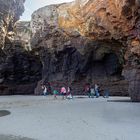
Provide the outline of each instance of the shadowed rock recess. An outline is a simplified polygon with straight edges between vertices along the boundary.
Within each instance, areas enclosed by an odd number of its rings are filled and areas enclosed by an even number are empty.
[[[140,1],[138,0],[89,0],[76,0],[73,2],[47,6],[39,9],[32,14],[32,19],[30,25],[30,30],[31,40],[29,50],[33,49],[27,52],[32,53],[35,58],[40,58],[41,63],[37,62],[36,66],[40,65],[36,73],[42,72],[42,80],[40,81],[41,77],[35,78],[39,82],[34,94],[40,94],[40,84],[43,82],[50,82],[53,87],[59,87],[63,85],[71,85],[73,90],[73,94],[82,94],[83,86],[87,83],[98,83],[101,87],[101,91],[107,87],[110,91],[111,95],[126,95],[130,94],[132,101],[140,101],[140,90],[139,86],[140,82],[140,19]],[[2,62],[5,55],[1,52],[2,58]],[[15,77],[18,76],[16,72]]]

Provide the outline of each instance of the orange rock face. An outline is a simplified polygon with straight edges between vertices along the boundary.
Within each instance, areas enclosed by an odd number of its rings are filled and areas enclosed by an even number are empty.
[[[131,1],[125,0],[76,0],[76,1],[70,4],[66,4],[61,6],[58,8],[59,18],[59,23],[60,27],[70,30],[75,30],[79,32],[84,36],[94,39],[99,39],[97,40],[105,39],[109,39],[113,38],[117,40],[127,36],[131,33],[130,32],[134,27],[136,22],[137,16],[135,15],[138,9],[138,8],[137,4],[135,0]]]

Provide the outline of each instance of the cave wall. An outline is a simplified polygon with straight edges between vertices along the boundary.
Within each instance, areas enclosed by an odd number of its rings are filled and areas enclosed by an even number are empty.
[[[56,80],[63,81],[68,81],[61,84],[68,83],[75,84],[79,84],[74,81],[80,81],[80,85],[86,82],[99,82],[104,88],[106,83],[110,83],[107,86],[111,89],[116,89],[115,93],[127,93],[127,82],[120,76],[123,75],[129,83],[129,87],[128,88],[132,101],[140,101],[139,79],[140,41],[140,31],[139,27],[140,19],[139,15],[140,5],[140,0],[134,0],[133,1],[127,0],[76,0],[73,2],[64,4],[47,6],[48,7],[41,8],[33,13],[32,18],[31,24],[32,32],[32,42],[31,42],[33,49],[37,50],[41,50],[43,51],[39,54],[43,63],[43,80],[50,81]],[[126,87],[122,92],[120,92],[121,86]],[[105,64],[107,60],[109,64]],[[107,59],[106,61],[103,59]]]
[[[136,101],[136,102],[138,101],[139,103],[140,99],[140,86],[139,88],[140,82],[140,44],[139,35],[137,37],[133,37],[130,45],[129,45],[125,55],[125,58],[126,62],[124,66],[123,73],[122,73],[129,82],[129,93],[131,97],[132,101]]]
[[[0,41],[1,39],[0,48],[0,81],[1,85],[0,89],[2,94],[11,93],[19,93],[19,89],[25,86],[23,93],[27,93],[31,89],[28,93],[32,93],[37,81],[39,81],[42,77],[42,81],[38,82],[38,86],[35,90],[36,95],[41,93],[40,84],[50,82],[53,88],[57,87],[71,85],[74,90],[74,94],[82,93],[83,88],[86,83],[90,83],[92,84],[96,83],[100,84],[102,90],[108,87],[112,95],[128,95],[128,90],[131,97],[132,101],[140,101],[139,79],[140,51],[140,11],[140,0],[134,0],[133,1],[127,0],[76,0],[70,3],[65,3],[57,5],[51,5],[39,9],[32,14],[32,19],[28,28],[24,22],[17,23],[16,27],[18,31],[16,35],[13,31],[14,22],[18,20],[24,9],[24,0],[2,0],[0,4]],[[22,35],[26,36],[31,35],[31,40],[26,41],[31,44],[31,48],[25,47],[24,40],[15,40],[19,37],[20,39]],[[14,82],[16,88],[12,89]],[[32,72],[35,73],[33,77]],[[25,27],[27,32],[25,32]],[[28,85],[33,83],[33,85]]]
[[[42,75],[41,74],[42,66],[40,61],[38,57],[36,57],[30,52],[26,51],[23,47],[18,44],[18,45],[13,46],[12,44],[11,48],[7,48],[5,47],[2,51],[1,49],[0,58],[1,62],[0,63],[0,95],[4,95],[23,94],[33,94],[37,83],[41,78]]]
[[[32,16],[31,25],[32,35],[31,44],[32,48],[40,58],[42,62],[43,67],[42,74],[42,82],[50,82],[53,88],[59,88],[64,85],[71,85],[73,89],[74,94],[83,94],[83,88],[86,83],[92,83],[90,84],[99,83],[103,91],[107,87],[108,87],[112,95],[128,95],[128,90],[127,92],[128,85],[121,75],[121,73],[124,61],[124,57],[125,49],[123,49],[124,45],[120,42],[114,39],[108,39],[104,38],[103,40],[94,40],[93,38],[87,37],[81,34],[78,30],[73,27],[70,29],[61,26],[59,22],[60,18],[60,14],[62,14],[63,10],[68,10],[63,8],[60,12],[60,8],[66,5],[72,5],[73,3],[68,4],[52,5],[40,9],[34,12]],[[39,89],[41,81],[36,90],[36,94],[41,93]]]

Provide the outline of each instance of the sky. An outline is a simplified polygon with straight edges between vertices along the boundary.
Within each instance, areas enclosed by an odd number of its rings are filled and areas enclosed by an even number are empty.
[[[31,14],[36,10],[47,5],[54,4],[56,4],[66,2],[70,2],[74,0],[26,0],[25,5],[25,12],[23,14],[20,19],[21,20],[27,21],[31,19]]]

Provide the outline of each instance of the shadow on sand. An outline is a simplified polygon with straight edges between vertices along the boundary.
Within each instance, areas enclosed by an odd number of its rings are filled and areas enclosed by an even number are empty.
[[[36,140],[34,139],[24,137],[23,138],[10,135],[0,135],[0,140]]]
[[[7,110],[0,110],[0,117],[6,116],[11,114],[11,112]]]
[[[135,103],[133,102],[129,99],[119,100],[113,100],[109,99],[111,100],[107,100],[107,102],[120,102],[124,103],[122,102],[127,103]]]
[[[77,96],[79,97],[74,97],[77,98],[81,99],[84,98],[89,98],[85,96]]]

